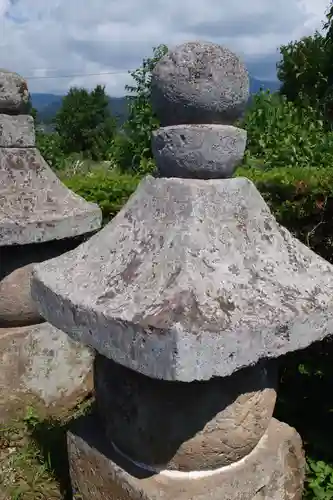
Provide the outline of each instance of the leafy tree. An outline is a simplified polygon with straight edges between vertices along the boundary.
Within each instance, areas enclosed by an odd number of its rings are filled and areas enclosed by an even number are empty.
[[[151,148],[151,131],[159,127],[159,122],[154,114],[150,103],[151,81],[151,73],[157,63],[166,53],[168,49],[167,46],[162,44],[153,49],[153,56],[149,58],[144,59],[140,68],[130,73],[133,79],[133,85],[128,85],[124,88],[129,92],[128,101],[129,111],[128,118],[123,127],[124,135],[117,138],[115,146],[116,146],[115,156],[118,164],[122,167],[138,170],[140,163],[142,159],[149,159],[152,157]]]
[[[282,84],[280,92],[287,97],[287,99],[294,102],[299,106],[310,106],[316,109],[320,114],[331,122],[333,117],[332,109],[333,97],[333,75],[332,71],[333,55],[333,27],[332,23],[333,15],[333,6],[330,6],[326,15],[326,21],[323,25],[323,33],[316,32],[311,36],[304,37],[297,41],[293,41],[288,44],[281,47],[280,52],[282,57],[277,66],[277,71],[278,77]]]
[[[97,85],[95,89],[90,92],[83,88],[71,88],[68,93],[63,99],[62,105],[55,117],[55,130],[59,135],[61,142],[61,148],[65,154],[76,153],[82,152],[85,156],[94,160],[99,160],[104,159],[108,151],[115,132],[115,121],[111,116],[109,108],[109,101],[103,86]]]
[[[287,45],[280,47],[282,58],[277,67],[277,75],[282,84],[280,92],[290,100],[299,104],[310,105],[318,107],[327,90],[327,74],[328,54],[326,50],[325,38],[320,33],[316,32],[313,36],[304,37],[298,41],[291,42]]]
[[[319,119],[316,109],[310,107],[298,106],[282,95],[265,92],[255,95],[240,124],[247,132],[247,147],[244,158],[244,164],[266,170],[275,169],[281,167],[312,167],[316,166],[329,167],[333,164],[333,132],[327,131],[323,121]]]

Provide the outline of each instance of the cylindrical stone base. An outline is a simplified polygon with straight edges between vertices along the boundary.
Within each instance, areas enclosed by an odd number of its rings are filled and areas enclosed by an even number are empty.
[[[164,471],[158,474],[148,473],[129,462],[111,448],[106,441],[98,419],[88,416],[79,420],[67,435],[71,482],[74,496],[83,500],[143,500],[282,500],[302,500],[305,463],[301,439],[294,429],[272,418],[265,434],[253,451],[241,461],[201,478],[190,478],[183,472],[183,478],[174,476],[176,472]]]
[[[227,378],[217,378],[204,382],[182,383],[152,379],[122,366],[97,353],[94,369],[94,378],[96,401],[99,414],[104,424],[106,434],[119,450],[133,460],[153,467],[181,471],[196,471],[216,469],[235,462],[247,455],[252,451],[266,431],[272,416],[276,399],[276,366],[274,362],[268,365],[260,364],[253,368],[245,369]]]

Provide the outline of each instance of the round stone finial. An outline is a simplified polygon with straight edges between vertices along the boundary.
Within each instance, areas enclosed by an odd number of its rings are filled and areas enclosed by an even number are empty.
[[[29,93],[27,84],[24,78],[18,74],[4,69],[0,69],[0,113],[12,115],[21,114],[26,114],[29,100]]]
[[[152,72],[151,93],[151,101],[153,109],[160,121],[162,126],[186,124],[222,124],[229,125],[239,118],[245,109],[249,96],[249,78],[248,73],[244,65],[236,55],[228,49],[216,44],[208,42],[188,42],[177,47],[166,54],[157,64]]]

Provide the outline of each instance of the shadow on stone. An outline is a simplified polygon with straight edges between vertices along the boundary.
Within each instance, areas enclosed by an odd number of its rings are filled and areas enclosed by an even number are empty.
[[[216,468],[233,463],[252,451],[267,429],[274,408],[276,396],[276,367],[274,361],[265,366],[262,362],[258,367],[241,370],[230,377],[187,383],[153,379],[122,366],[98,354],[94,362],[94,372],[96,403],[108,437],[124,453],[132,459],[153,466],[160,466],[178,470],[200,470]]]
[[[56,257],[75,248],[83,242],[90,238],[94,233],[87,234],[60,240],[55,240],[39,243],[34,243],[23,245],[0,246],[0,281],[12,272],[18,268],[34,262],[39,262]]]

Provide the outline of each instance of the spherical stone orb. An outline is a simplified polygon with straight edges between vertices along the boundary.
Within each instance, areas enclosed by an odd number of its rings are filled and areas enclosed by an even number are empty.
[[[151,91],[151,104],[162,126],[185,124],[221,124],[230,125],[240,118],[246,107],[249,96],[249,78],[248,73],[244,65],[238,57],[228,49],[214,43],[197,41],[183,44],[168,52],[156,65],[152,72]]]

